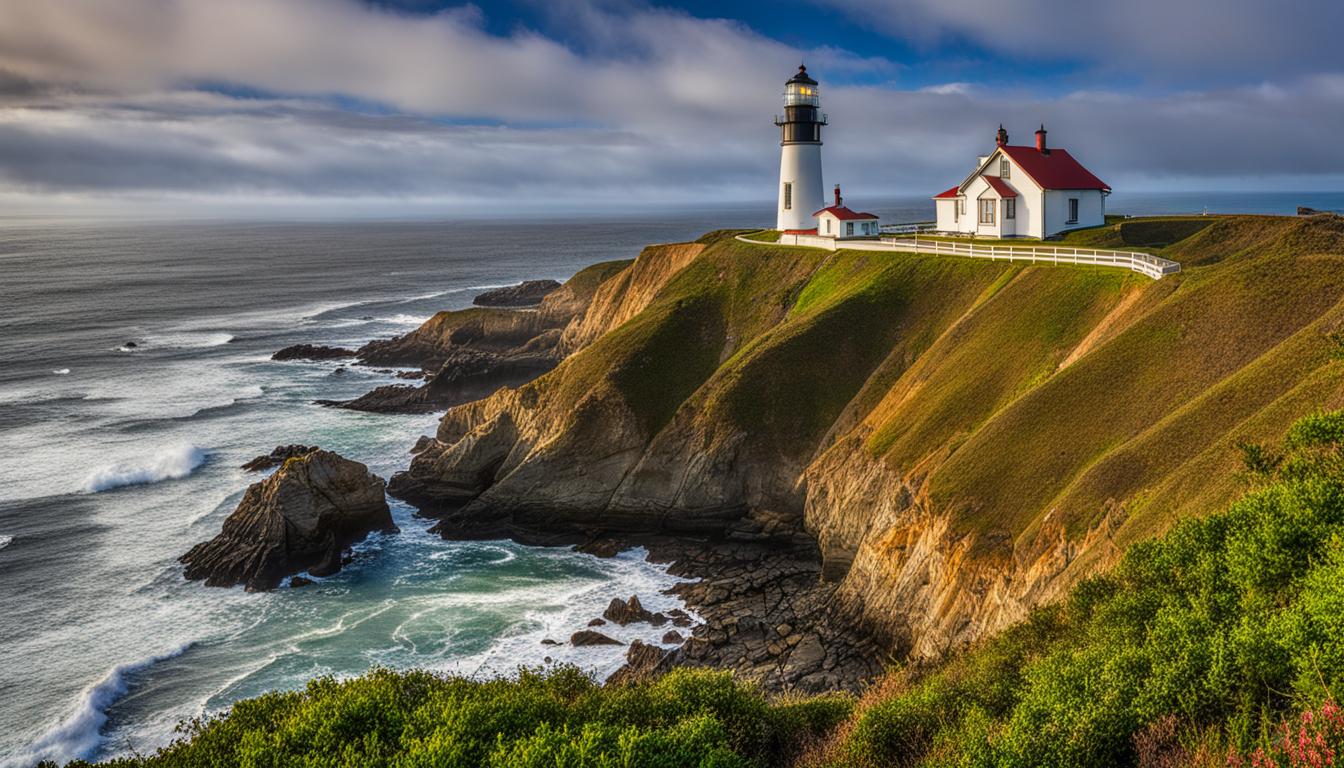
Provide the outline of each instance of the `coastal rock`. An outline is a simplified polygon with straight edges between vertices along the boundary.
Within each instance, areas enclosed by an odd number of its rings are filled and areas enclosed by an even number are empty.
[[[298,588],[311,585],[317,583],[313,580],[300,575],[296,575],[291,578],[289,582],[289,588]]]
[[[637,622],[653,622],[654,615],[643,607],[638,597],[632,595],[626,602],[614,597],[603,614],[603,618],[622,626]]]
[[[443,363],[441,368],[423,385],[383,385],[360,397],[347,401],[317,401],[323,405],[333,405],[352,410],[382,413],[424,413],[442,409],[490,395],[500,388],[523,384],[552,369],[559,361],[552,349],[539,342],[528,350],[503,353],[465,349],[454,350]],[[550,336],[552,342],[559,337],[557,333]]]
[[[600,618],[594,618],[588,622],[587,626],[591,627],[598,626],[604,626],[608,623],[604,619]]]
[[[318,450],[318,446],[310,446],[299,444],[293,444],[277,447],[269,454],[259,456],[240,466],[243,470],[253,472],[265,470],[283,464],[287,459],[303,456]]]
[[[601,645],[621,645],[621,642],[604,634],[591,630],[581,630],[571,635],[570,642],[574,646],[579,647]]]
[[[365,466],[328,451],[318,450],[285,462],[275,474],[249,487],[235,511],[225,520],[222,532],[211,540],[197,545],[180,558],[188,580],[205,580],[206,585],[227,587],[242,583],[249,592],[274,589],[284,577],[305,571],[320,577],[340,570],[344,550],[373,531],[396,532],[385,497],[385,483]]]
[[[426,435],[421,435],[408,453],[417,454],[425,450],[434,444],[435,439]]]
[[[355,351],[337,347],[307,344],[296,344],[282,349],[273,354],[271,359],[277,361],[302,360],[318,361],[350,358],[355,356]]]
[[[548,295],[561,287],[561,283],[554,280],[527,280],[519,284],[485,291],[474,298],[472,303],[478,306],[495,307],[519,307],[536,306]]]
[[[665,644],[680,644],[684,642],[685,638],[676,630],[670,630],[661,637],[661,642]]]
[[[648,644],[636,639],[630,645],[626,654],[626,664],[614,673],[606,683],[610,685],[621,685],[652,678],[669,667],[665,663],[672,655],[672,651]]]

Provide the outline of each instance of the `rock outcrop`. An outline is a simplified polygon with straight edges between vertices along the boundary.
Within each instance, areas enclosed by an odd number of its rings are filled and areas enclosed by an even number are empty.
[[[397,338],[371,342],[357,351],[362,365],[415,365],[425,370],[427,381],[421,385],[384,385],[361,397],[346,401],[320,401],[320,404],[365,411],[392,413],[421,413],[435,411],[487,396],[501,388],[522,385],[553,369],[567,353],[560,344],[564,330],[585,312],[602,286],[629,266],[630,262],[606,262],[584,269],[558,288],[546,291],[534,310],[481,307],[439,313],[413,331]]]
[[[571,645],[578,647],[592,646],[597,645],[623,645],[620,641],[594,630],[581,630],[572,634],[570,640]]]
[[[525,281],[519,284],[485,291],[473,299],[473,305],[489,307],[507,307],[512,308],[536,306],[548,295],[561,287],[561,283],[550,279]]]
[[[266,470],[282,464],[289,459],[303,456],[318,450],[318,447],[299,444],[277,446],[270,454],[260,455],[240,466],[243,470],[253,472]]]
[[[242,583],[249,592],[273,589],[287,576],[306,571],[321,577],[340,570],[344,551],[373,531],[396,532],[385,497],[385,483],[365,466],[328,451],[318,450],[287,460],[275,474],[249,487],[235,511],[225,520],[222,532],[211,540],[197,545],[180,558],[188,580],[205,580],[206,585],[226,587]]]
[[[302,360],[322,361],[327,360],[351,358],[356,356],[356,351],[344,348],[307,344],[296,344],[282,349],[274,353],[271,359],[277,361]]]

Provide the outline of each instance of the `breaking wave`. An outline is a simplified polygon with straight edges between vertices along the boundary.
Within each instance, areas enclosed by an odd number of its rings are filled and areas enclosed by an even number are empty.
[[[192,643],[185,643],[167,652],[138,661],[116,666],[101,679],[84,690],[79,703],[73,713],[34,742],[29,748],[25,763],[52,760],[62,764],[68,761],[92,758],[101,741],[101,730],[108,718],[107,709],[128,692],[131,676],[160,662],[181,655],[190,647]]]
[[[163,448],[140,463],[121,463],[97,470],[85,482],[83,490],[88,493],[95,493],[125,486],[147,484],[188,476],[205,461],[206,452],[194,445],[182,444]]]

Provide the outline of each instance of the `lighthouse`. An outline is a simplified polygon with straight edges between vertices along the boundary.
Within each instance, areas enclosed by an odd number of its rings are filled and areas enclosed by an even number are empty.
[[[827,124],[827,117],[819,111],[820,102],[817,81],[809,76],[805,66],[800,65],[797,73],[786,83],[783,117],[776,117],[775,124],[781,128],[781,158],[777,214],[777,230],[810,230],[816,227],[814,213],[825,206],[821,159],[821,127]]]

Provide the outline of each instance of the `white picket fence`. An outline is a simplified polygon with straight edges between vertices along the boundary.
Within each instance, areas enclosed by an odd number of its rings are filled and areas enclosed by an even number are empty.
[[[778,244],[820,248],[831,250],[843,249],[932,254],[1021,262],[1077,264],[1130,269],[1155,279],[1179,272],[1181,268],[1179,263],[1144,253],[1058,246],[1043,244],[1004,246],[936,240],[885,237],[879,240],[847,240],[804,234],[781,234]],[[738,240],[749,243],[765,244],[739,235]]]

